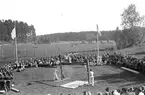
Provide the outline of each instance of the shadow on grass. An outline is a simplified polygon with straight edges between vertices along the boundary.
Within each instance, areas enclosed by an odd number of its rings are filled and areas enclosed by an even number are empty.
[[[42,81],[35,81],[33,82],[37,83],[49,86],[54,87],[58,87],[58,86],[46,83]]]
[[[137,52],[132,55],[145,55],[145,52],[143,51],[141,52]]]
[[[104,81],[110,84],[117,83],[121,83],[121,86],[126,86],[136,84],[144,84],[145,82],[145,76],[140,74],[136,74],[126,71],[124,71],[122,72],[118,74],[119,73],[113,74],[104,74],[100,76],[95,77],[96,82],[97,81],[101,80],[99,81]],[[126,83],[128,84],[125,84]]]

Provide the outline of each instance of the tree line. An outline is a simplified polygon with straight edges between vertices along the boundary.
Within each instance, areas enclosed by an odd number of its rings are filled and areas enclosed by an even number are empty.
[[[108,31],[101,31],[102,36],[99,37],[99,39],[100,41],[105,40],[109,41],[110,40],[114,40],[116,42],[118,49],[120,49],[130,47],[134,45],[136,45],[145,41],[145,27],[134,26],[134,27],[127,29],[120,30],[117,26],[116,30]],[[48,43],[48,44],[50,43],[62,41],[86,41],[90,42],[88,41],[93,41],[97,40],[97,32],[95,31],[83,31],[79,32],[74,32],[62,33],[58,33],[46,35],[37,36],[37,41],[39,44],[44,43]]]
[[[97,40],[97,32],[95,31],[82,31],[80,32],[74,32],[60,33],[51,34],[47,35],[43,35],[37,36],[38,42],[39,43],[49,43],[63,41],[92,41]],[[113,40],[112,38],[112,34],[115,33],[111,31],[107,32],[109,31],[103,31],[102,34],[103,35],[98,38],[101,40]]]
[[[130,4],[125,10],[124,8],[124,12],[121,15],[122,22],[121,24],[123,29],[121,32],[117,27],[115,35],[118,38],[113,39],[116,41],[118,48],[123,48],[130,47],[136,45],[137,45],[144,42],[145,36],[145,16],[140,16],[140,15],[136,8],[135,4]]]
[[[19,21],[13,21],[10,19],[6,20],[0,20],[0,41],[3,42],[12,42],[13,40],[11,37],[12,30],[13,30],[15,25],[16,29],[16,32],[17,40],[19,43],[23,43],[35,41],[36,40],[36,36],[35,29],[33,25],[29,25],[25,22]]]
[[[20,21],[13,21],[9,19],[10,20],[0,20],[0,41],[10,42],[14,40],[11,37],[11,33],[14,27],[14,25],[16,25],[17,37],[18,42],[22,43],[33,42],[40,44],[45,43],[49,43],[61,41],[93,41],[97,39],[97,31],[88,31],[74,32],[62,33],[58,33],[46,35],[36,36],[35,29],[33,25],[28,25],[27,23]],[[130,4],[123,12],[121,15],[122,23],[121,22],[122,29],[117,28],[111,31],[101,31],[102,35],[102,36],[99,37],[99,40],[113,40],[116,42],[118,49],[120,49],[133,46],[144,42],[145,40],[145,16],[140,16],[139,12],[136,9],[136,8],[135,4]]]
[[[140,16],[139,12],[136,9],[136,8],[135,4],[130,4],[124,11],[121,15],[122,22],[121,25],[122,26],[122,30],[117,27],[117,28],[111,31],[101,31],[102,35],[102,36],[99,37],[99,40],[114,40],[116,42],[118,49],[120,49],[133,46],[144,42],[145,40],[145,20],[145,16]],[[59,33],[47,35],[44,35],[38,36],[38,43],[48,43],[60,41],[89,41],[96,40],[97,31],[83,31],[81,32],[77,32]]]

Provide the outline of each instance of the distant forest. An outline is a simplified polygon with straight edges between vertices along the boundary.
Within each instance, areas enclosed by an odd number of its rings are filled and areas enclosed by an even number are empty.
[[[116,29],[117,30],[107,31],[101,31],[102,36],[99,37],[99,40],[112,40],[116,42],[117,44],[118,49],[123,48],[129,47],[140,43],[145,42],[145,28],[143,27],[137,27],[135,26],[129,29],[119,30],[118,26]],[[44,43],[49,43],[63,41],[93,41],[97,39],[97,32],[95,31],[83,31],[79,32],[74,32],[62,33],[58,33],[46,35],[37,36],[37,41],[35,41],[39,44]]]
[[[120,30],[117,26],[116,30],[108,31],[101,31],[102,34],[103,35],[98,38],[101,40],[114,40],[116,43],[118,49],[120,49],[134,46],[139,44],[145,42],[145,16],[141,16],[137,10],[136,9],[136,5],[134,4],[130,4],[127,8],[126,7],[121,15],[121,25],[123,30]],[[82,31],[82,32],[76,33],[72,32],[68,33],[62,33],[52,34],[48,35],[38,36],[37,41],[39,43],[49,43],[59,41],[89,41],[96,40],[97,31]]]
[[[97,32],[95,31],[83,31],[79,32],[72,32],[62,33],[58,33],[46,35],[37,36],[37,39],[38,43],[49,43],[61,41],[93,41],[97,39]],[[99,37],[99,40],[114,40],[114,36],[113,38],[115,31],[102,31],[101,34],[102,32],[102,36]]]
[[[54,42],[65,41],[93,41],[97,39],[97,31],[88,31],[74,32],[76,31],[65,33],[58,33],[46,35],[36,36],[35,29],[33,25],[28,25],[27,23],[20,21],[13,21],[9,19],[10,20],[0,20],[0,42],[5,42],[3,43],[10,42],[14,42],[14,39],[11,38],[11,33],[14,28],[14,24],[15,26],[16,24],[17,38],[18,43],[29,43],[42,44],[46,43],[49,44]],[[137,10],[136,9],[136,5],[134,4],[130,4],[127,8],[126,7],[121,15],[121,17],[122,23],[121,21],[122,30],[120,30],[117,26],[115,30],[109,31],[101,31],[102,36],[99,37],[99,40],[114,40],[116,43],[118,49],[120,49],[134,46],[145,42],[145,16],[141,16]],[[42,31],[41,31],[39,32],[44,32]],[[48,30],[47,32],[49,32]]]
[[[35,29],[33,25],[28,25],[27,23],[20,21],[13,21],[10,19],[6,20],[0,20],[0,41],[3,42],[11,42],[15,41],[11,38],[11,33],[14,28],[15,25],[16,30],[17,40],[19,43],[23,43],[32,42],[36,40],[36,36]]]
[[[16,25],[17,39],[18,43],[27,43],[44,44],[49,44],[54,42],[65,41],[93,41],[97,39],[97,31],[89,31],[73,32],[61,33],[49,34],[45,35],[37,36],[36,35],[35,29],[33,25],[28,25],[27,23],[20,21],[4,20],[0,20],[0,42],[6,43],[10,43],[14,42],[14,39],[11,38],[11,33],[14,28],[14,25]],[[121,30],[117,27],[116,30],[108,31],[101,31],[102,36],[99,37],[99,40],[113,40],[116,42],[118,50],[119,49],[129,47],[134,46],[132,45],[137,45],[137,44],[145,42],[145,27],[135,26],[130,27],[132,28],[128,28]]]

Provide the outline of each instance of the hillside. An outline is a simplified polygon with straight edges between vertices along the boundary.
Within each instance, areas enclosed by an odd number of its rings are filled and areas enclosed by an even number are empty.
[[[61,41],[89,41],[96,40],[97,34],[97,32],[95,31],[82,31],[80,32],[73,32],[61,33],[49,34],[37,36],[37,39],[38,43],[43,43],[41,42],[46,43]],[[101,40],[113,40],[114,32],[116,31],[101,31],[102,34],[103,35],[98,38]]]
[[[145,43],[143,43],[138,45],[137,45],[133,47],[128,48],[120,50],[117,51],[121,53],[124,54],[129,54],[135,56],[139,58],[141,58],[145,57]]]

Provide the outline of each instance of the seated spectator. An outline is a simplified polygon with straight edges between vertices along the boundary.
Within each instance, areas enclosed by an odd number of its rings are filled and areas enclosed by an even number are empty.
[[[113,95],[120,95],[120,93],[116,90],[114,90],[113,93]]]
[[[128,95],[135,95],[134,88],[132,87],[128,89]]]
[[[110,91],[109,93],[109,88],[108,86],[105,90],[105,91],[104,95],[111,95]]]
[[[84,90],[83,95],[87,95],[87,92],[85,91]]]
[[[142,86],[142,90],[145,91],[145,86]]]
[[[97,95],[103,95],[102,92],[98,92]]]
[[[87,95],[92,95],[90,91],[89,92],[88,90]]]
[[[127,90],[126,88],[122,88],[121,91],[121,95],[128,95]]]
[[[139,92],[139,94],[137,95],[144,95],[144,93],[142,87],[140,87]]]

